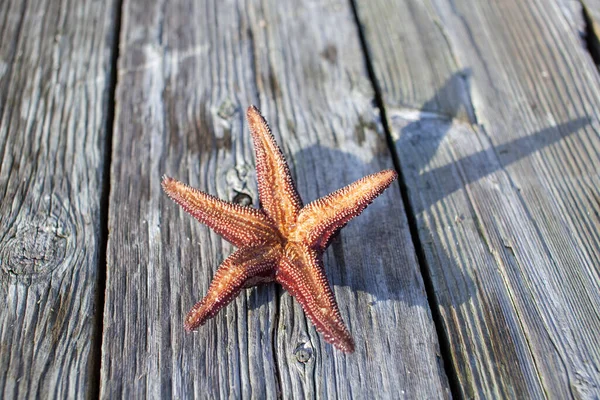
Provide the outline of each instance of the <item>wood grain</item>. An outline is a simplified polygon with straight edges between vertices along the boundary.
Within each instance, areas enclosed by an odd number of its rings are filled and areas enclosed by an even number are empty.
[[[124,2],[111,177],[107,289],[102,364],[102,397],[257,397],[393,397],[428,398],[449,396],[435,332],[397,185],[389,190],[343,230],[325,256],[325,265],[343,316],[357,342],[357,353],[347,356],[326,344],[291,297],[273,284],[247,291],[193,335],[183,332],[183,318],[190,307],[204,294],[219,264],[234,248],[181,211],[160,190],[161,175],[167,174],[226,200],[257,203],[253,155],[243,109],[253,102],[261,108],[283,149],[305,203],[368,174],[391,166],[392,162],[373,102],[373,94],[350,5],[341,1],[314,2],[268,1],[260,3],[237,1],[200,3],[189,0],[165,3],[136,0]]]
[[[599,289],[600,207],[598,196],[600,161],[600,139],[598,135],[599,75],[584,47],[556,2],[532,1],[476,2],[447,0],[383,2],[358,2],[358,8],[402,169],[445,332],[451,351],[458,389],[464,397],[592,398],[599,396],[600,293]],[[447,104],[463,107],[466,113],[448,111]]]
[[[0,163],[0,298],[5,299],[0,314],[0,398],[88,398],[98,390],[97,374],[98,356],[97,307],[100,241],[100,207],[106,136],[112,48],[114,37],[114,2],[36,0],[0,2]]]

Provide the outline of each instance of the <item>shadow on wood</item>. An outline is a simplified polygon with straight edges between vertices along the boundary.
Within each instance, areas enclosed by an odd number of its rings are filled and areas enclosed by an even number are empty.
[[[480,141],[482,137],[487,138],[485,127],[478,125],[472,110],[466,109],[462,104],[470,104],[468,79],[471,73],[468,68],[452,75],[433,97],[423,104],[419,111],[391,110],[388,116],[394,132],[399,132],[399,138],[395,137],[396,148],[400,151],[401,164],[409,193],[410,208],[416,217],[421,243],[426,252],[433,243],[449,243],[464,240],[459,238],[439,238],[443,227],[436,230],[425,228],[430,224],[422,219],[427,217],[427,212],[436,207],[444,207],[444,200],[456,192],[463,191],[472,183],[484,178],[493,179],[491,175],[517,162],[570,136],[590,123],[589,118],[583,117],[540,130],[530,135],[513,140],[494,147],[489,140],[478,145],[484,149],[461,158],[451,152],[443,158],[452,160],[441,166],[433,160],[439,150],[448,152],[453,146],[441,146],[444,141],[453,141],[452,135],[471,136],[473,141]],[[454,307],[466,301],[477,291],[472,279],[457,266],[475,262],[463,259],[458,264],[452,257],[466,257],[461,253],[450,255],[443,251],[432,251],[430,255],[436,257],[439,265],[443,267],[444,280],[448,293],[436,297],[440,307]],[[450,116],[431,111],[439,108],[440,99],[456,99],[457,106]],[[461,224],[465,215],[455,215],[453,223]],[[455,231],[446,229],[444,235],[456,235]],[[435,273],[435,268],[429,272]]]
[[[442,191],[438,192],[439,198],[430,198],[428,204],[413,205],[413,211],[418,215],[426,208],[452,193],[465,187],[470,184],[495,172],[559,141],[573,134],[590,123],[590,118],[583,117],[540,130],[531,135],[519,138],[498,146],[491,146],[486,149],[457,160],[453,163],[431,169],[426,169],[430,158],[423,158],[420,165],[411,164],[411,169],[419,171],[419,180],[425,183],[433,181],[431,177],[435,176],[435,180],[448,182],[450,184]],[[423,116],[418,120],[410,123],[403,128],[398,146],[419,147],[432,157],[449,130],[453,127],[453,121],[429,114]],[[454,178],[450,179],[444,177],[455,176],[461,170],[462,183]],[[470,129],[466,129],[465,134],[473,133]],[[478,140],[474,135],[473,140]],[[459,182],[463,184],[459,186]]]

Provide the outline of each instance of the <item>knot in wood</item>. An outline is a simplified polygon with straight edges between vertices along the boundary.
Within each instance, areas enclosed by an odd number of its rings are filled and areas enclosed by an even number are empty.
[[[251,166],[247,164],[239,164],[227,170],[226,175],[226,180],[230,193],[229,197],[231,202],[245,206],[252,206],[254,198],[258,198],[258,194],[250,182],[254,179]]]
[[[238,106],[231,99],[227,98],[219,105],[218,111],[217,109],[217,114],[221,119],[226,120],[231,120],[237,111],[238,110]]]
[[[61,265],[66,255],[68,233],[66,233],[62,224],[56,219],[51,217],[41,221],[29,222],[17,228],[13,235],[5,240],[0,245],[0,270],[2,275],[8,276],[11,280],[31,283],[37,278],[50,273]]]
[[[307,346],[306,342],[305,344],[298,346],[294,352],[295,357],[298,362],[303,364],[308,362],[312,357],[313,352],[311,347]]]
[[[232,202],[243,206],[251,206],[253,202],[252,198],[247,194],[245,193],[238,193],[233,197]]]

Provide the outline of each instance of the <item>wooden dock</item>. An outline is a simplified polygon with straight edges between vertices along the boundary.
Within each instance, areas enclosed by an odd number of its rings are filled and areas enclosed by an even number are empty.
[[[0,399],[45,398],[357,398],[600,398],[600,73],[600,0],[371,0],[276,1],[12,0],[0,2],[0,294],[6,304],[0,311]],[[347,356],[324,342],[290,294],[273,284],[247,290],[193,335],[183,331],[183,317],[206,291],[216,268],[235,248],[183,212],[160,191],[163,173],[224,199],[258,206],[253,150],[243,110],[252,103],[261,108],[285,154],[304,201],[309,202],[372,172],[395,167],[401,178],[338,236],[325,254],[325,267],[343,316],[358,346],[355,353]]]

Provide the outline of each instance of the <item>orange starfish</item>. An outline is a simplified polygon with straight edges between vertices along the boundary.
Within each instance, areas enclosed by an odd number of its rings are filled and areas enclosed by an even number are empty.
[[[256,107],[250,106],[246,112],[255,148],[258,185],[261,208],[257,209],[227,202],[197,190],[169,177],[164,177],[162,185],[166,193],[187,212],[237,247],[236,251],[226,259],[218,269],[205,297],[191,309],[185,320],[185,328],[190,331],[203,324],[236,297],[242,289],[271,281],[278,282],[297,299],[318,331],[324,335],[325,340],[345,352],[354,352],[354,342],[340,315],[337,304],[324,272],[322,255],[333,235],[349,221],[360,213],[397,178],[394,170],[385,170],[365,177],[303,207],[301,200],[292,180],[285,158],[276,143],[267,123]]]

